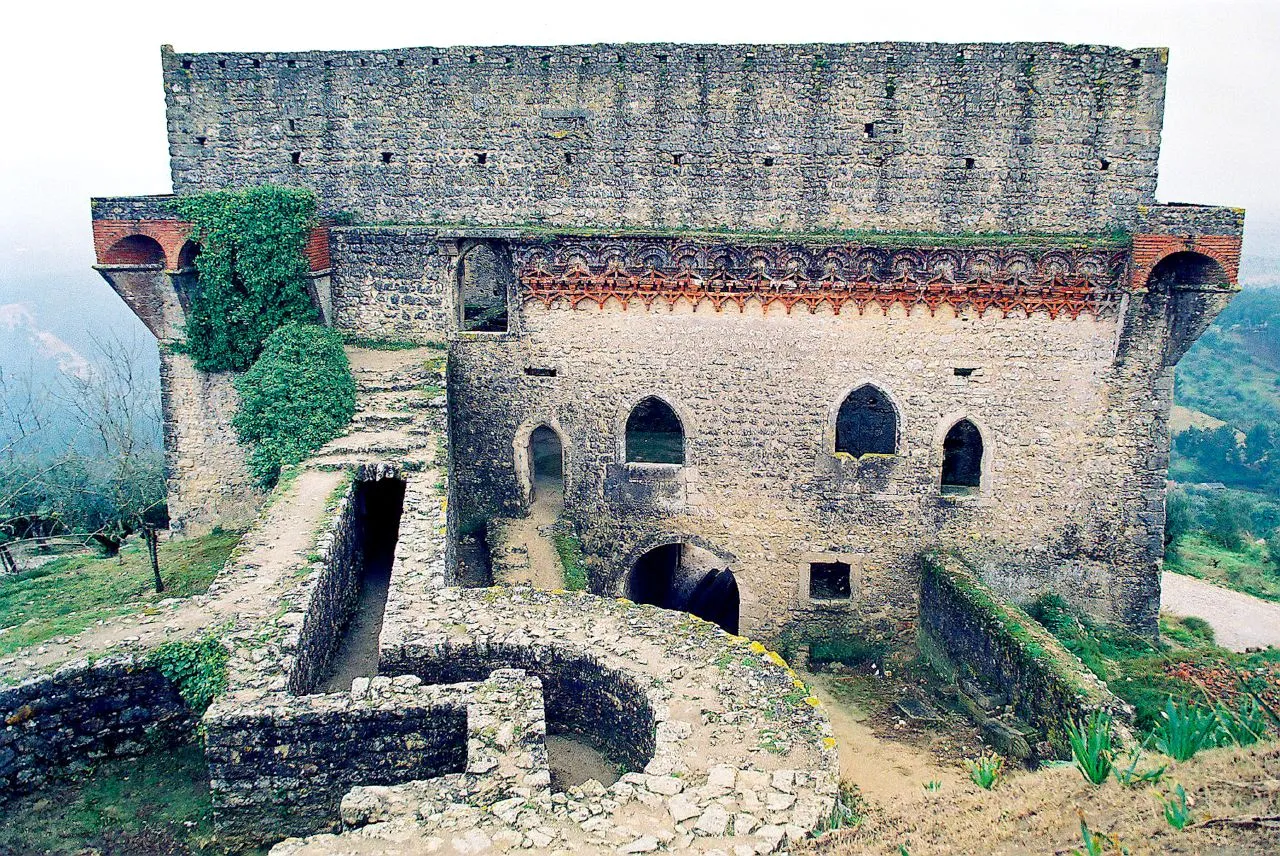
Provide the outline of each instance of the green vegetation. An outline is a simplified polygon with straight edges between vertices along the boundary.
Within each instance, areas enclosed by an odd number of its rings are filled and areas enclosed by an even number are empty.
[[[313,323],[318,319],[308,289],[309,268],[304,251],[315,219],[315,196],[305,189],[264,186],[238,190],[216,191],[176,199],[172,204],[176,212],[193,223],[193,237],[202,247],[195,260],[201,286],[193,292],[184,347],[199,368],[206,371],[248,370],[272,332],[288,323]]]
[[[102,762],[87,778],[62,781],[0,805],[0,853],[62,854],[176,854],[199,850],[212,838],[212,811],[202,746],[194,743],[167,750],[154,750],[138,758]]]
[[[1045,596],[1030,607],[1029,612],[1039,620],[1119,697],[1134,707],[1136,728],[1153,739],[1160,750],[1176,757],[1201,740],[1209,746],[1236,743],[1244,745],[1280,725],[1274,714],[1280,705],[1280,651],[1274,649],[1252,654],[1238,654],[1214,646],[1211,630],[1198,619],[1161,618],[1162,642],[1156,643],[1109,626],[1100,625],[1071,610],[1057,596]],[[1142,777],[1136,771],[1137,759],[1132,759],[1127,775]],[[1197,739],[1197,732],[1207,729],[1207,735]]]
[[[793,661],[800,645],[809,645],[808,661],[811,667],[819,667],[827,664],[838,663],[851,667],[856,667],[869,663],[882,662],[888,652],[888,645],[883,641],[869,638],[864,634],[847,633],[827,627],[815,629],[804,624],[788,624],[779,634],[777,648],[780,655],[789,662]]]
[[[241,397],[241,406],[233,421],[241,439],[252,447],[249,463],[251,472],[265,488],[275,483],[282,465],[300,462],[343,431],[355,413],[355,384],[339,337],[328,328],[310,325],[289,324],[273,332],[266,341],[261,355],[246,374],[237,379],[236,385]]]
[[[148,652],[146,656],[146,664],[155,668],[175,685],[183,699],[197,716],[202,715],[217,696],[226,690],[228,681],[227,667],[229,652],[217,634],[208,634],[198,639],[176,640],[164,643]]]
[[[1191,819],[1191,814],[1186,793],[1183,785],[1178,784],[1173,793],[1162,799],[1165,820],[1176,830],[1182,830]]]
[[[1272,601],[1280,601],[1280,554],[1274,535],[1264,544],[1241,542],[1238,550],[1225,547],[1210,532],[1197,532],[1181,536],[1166,552],[1165,570],[1192,576]]]
[[[582,591],[586,589],[588,583],[582,542],[578,536],[568,531],[557,531],[553,536],[553,542],[561,563],[563,571],[564,588],[571,591]]]
[[[1103,711],[1096,709],[1084,723],[1068,722],[1067,731],[1074,762],[1086,780],[1096,785],[1104,783],[1110,776],[1113,766],[1113,757],[1111,724],[1111,717]]]
[[[205,537],[161,542],[158,557],[167,586],[164,595],[155,594],[148,554],[140,538],[126,545],[116,558],[65,557],[19,574],[0,577],[0,655],[60,636],[78,633],[99,620],[146,609],[162,598],[186,597],[206,591],[239,540],[239,533],[218,532]]]
[[[1213,711],[1205,710],[1190,704],[1176,702],[1171,698],[1166,702],[1161,721],[1154,732],[1156,745],[1161,752],[1175,760],[1184,761],[1189,759],[1202,749],[1216,745],[1215,735],[1218,729],[1218,719]]]
[[[965,766],[972,781],[983,789],[990,790],[1002,780],[1005,762],[1002,757],[989,751],[976,759],[966,761]]]
[[[832,812],[819,826],[817,834],[837,829],[854,829],[864,822],[867,809],[866,804],[857,786],[841,780]]]

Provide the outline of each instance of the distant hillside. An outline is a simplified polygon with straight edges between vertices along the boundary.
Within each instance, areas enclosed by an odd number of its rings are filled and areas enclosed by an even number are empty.
[[[1280,288],[1253,288],[1242,291],[1182,360],[1176,369],[1173,459],[1170,476],[1181,482],[1220,482],[1237,487],[1280,495]]]

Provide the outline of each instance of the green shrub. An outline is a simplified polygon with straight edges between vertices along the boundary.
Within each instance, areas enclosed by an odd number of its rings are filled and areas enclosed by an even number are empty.
[[[1191,815],[1185,790],[1182,785],[1178,783],[1174,793],[1162,799],[1165,820],[1176,830],[1182,830],[1191,819]]]
[[[1175,760],[1184,761],[1189,759],[1202,749],[1214,746],[1218,725],[1217,717],[1213,712],[1204,710],[1194,705],[1178,703],[1171,698],[1166,702],[1166,706],[1155,732],[1157,749]]]
[[[1220,727],[1219,741],[1221,745],[1235,744],[1241,746],[1254,745],[1269,729],[1269,721],[1266,713],[1254,698],[1250,697],[1245,705],[1234,711],[1220,704],[1215,711]]]
[[[210,634],[195,640],[177,640],[164,643],[147,653],[145,662],[175,684],[180,694],[196,716],[202,715],[217,696],[226,690],[228,680],[227,667],[229,652],[218,636]]]
[[[983,789],[990,790],[1002,779],[1005,762],[1003,758],[997,754],[988,752],[977,759],[965,762],[966,767],[973,782]]]
[[[242,404],[233,421],[242,441],[251,446],[250,469],[261,485],[269,488],[278,477],[282,465],[298,463],[343,432],[355,412],[355,385],[341,341],[333,331],[319,326],[288,324],[268,336],[260,357],[236,383]]]
[[[1104,783],[1111,773],[1113,758],[1111,723],[1111,718],[1105,711],[1095,710],[1084,723],[1067,722],[1067,733],[1075,764],[1087,780],[1096,785]]]
[[[304,252],[315,217],[315,196],[306,189],[266,186],[235,190],[209,192],[174,200],[173,209],[194,225],[192,237],[202,247],[194,262],[199,276],[199,288],[193,290],[183,348],[191,355],[197,368],[207,371],[248,370],[271,333],[287,323],[314,323],[318,318],[308,290],[309,267]]]

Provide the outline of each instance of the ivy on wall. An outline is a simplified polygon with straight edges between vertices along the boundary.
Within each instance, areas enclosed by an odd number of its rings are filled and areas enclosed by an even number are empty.
[[[308,291],[309,269],[304,250],[315,219],[316,201],[309,190],[274,186],[263,186],[236,190],[216,191],[176,199],[173,203],[174,210],[194,225],[192,237],[202,248],[195,260],[200,286],[193,295],[186,330],[185,350],[191,355],[197,368],[206,371],[244,371],[250,367],[270,333],[288,323],[311,323],[318,319]]]
[[[256,362],[235,382],[242,401],[233,423],[242,441],[250,446],[249,470],[264,488],[276,483],[283,465],[301,462],[330,440],[342,434],[355,412],[355,385],[339,334],[323,326],[289,323],[269,335]]]

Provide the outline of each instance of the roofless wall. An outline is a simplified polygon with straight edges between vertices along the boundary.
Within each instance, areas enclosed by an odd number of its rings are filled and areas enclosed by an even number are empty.
[[[967,45],[876,43],[837,45],[622,45],[424,48],[367,52],[163,54],[174,191],[179,194],[256,183],[305,185],[317,190],[323,207],[369,221],[571,225],[647,228],[730,226],[735,229],[1080,232],[1133,227],[1140,206],[1154,203],[1167,57],[1164,50],[1032,43]]]

